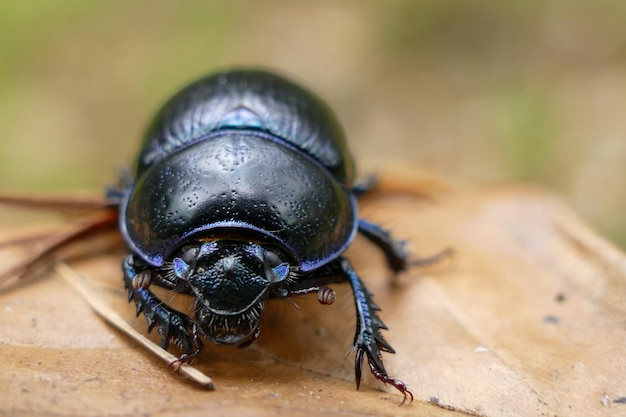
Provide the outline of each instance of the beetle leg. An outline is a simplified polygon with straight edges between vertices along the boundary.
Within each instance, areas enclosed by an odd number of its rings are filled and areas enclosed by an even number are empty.
[[[178,361],[187,363],[192,361],[199,354],[203,347],[196,326],[187,315],[170,307],[156,296],[149,289],[140,287],[136,288],[133,284],[133,280],[139,272],[134,265],[133,256],[129,255],[123,262],[124,282],[128,293],[129,301],[134,300],[138,315],[143,312],[147,322],[149,332],[156,327],[161,340],[161,346],[167,350],[171,341],[183,351]]]
[[[451,249],[446,249],[432,256],[424,258],[409,260],[409,253],[406,249],[407,241],[392,238],[389,232],[377,225],[359,218],[358,227],[358,231],[365,237],[380,248],[385,255],[390,268],[395,272],[399,272],[407,270],[410,266],[423,266],[433,264],[452,254]]]
[[[406,241],[398,240],[391,237],[390,233],[373,223],[367,221],[363,219],[359,219],[358,226],[358,231],[365,237],[380,248],[386,256],[388,263],[391,269],[396,272],[403,271],[409,267],[410,263],[408,259],[409,254],[406,250]]]
[[[354,270],[347,259],[341,257],[339,260],[341,271],[352,287],[357,315],[357,324],[353,347],[356,351],[355,362],[355,373],[357,389],[360,385],[363,361],[366,355],[370,369],[376,379],[392,386],[401,392],[404,397],[402,404],[408,399],[413,400],[413,394],[402,381],[390,377],[387,372],[382,361],[381,351],[396,353],[381,334],[381,329],[388,329],[377,314],[380,309],[372,300],[372,296]]]

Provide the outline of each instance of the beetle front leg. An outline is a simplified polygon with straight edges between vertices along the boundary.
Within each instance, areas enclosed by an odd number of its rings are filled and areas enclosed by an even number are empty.
[[[192,362],[199,354],[203,347],[196,325],[190,320],[189,316],[170,307],[155,295],[146,287],[138,286],[135,280],[139,273],[135,265],[133,255],[129,255],[123,262],[124,282],[128,293],[129,301],[135,301],[137,315],[143,312],[148,325],[148,333],[156,327],[160,337],[162,349],[167,350],[171,341],[183,351],[178,361],[187,363]]]
[[[376,312],[382,310],[372,301],[372,297],[346,258],[339,258],[341,271],[352,287],[357,315],[357,325],[353,346],[356,350],[355,361],[355,373],[357,389],[360,385],[364,355],[367,356],[369,366],[371,371],[376,378],[386,384],[390,384],[404,395],[403,404],[408,397],[413,402],[413,394],[402,381],[390,377],[387,372],[382,361],[381,351],[396,353],[381,334],[381,329],[388,329]]]

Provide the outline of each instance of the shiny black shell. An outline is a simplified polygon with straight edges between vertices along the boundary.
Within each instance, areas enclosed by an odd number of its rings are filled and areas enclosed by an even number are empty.
[[[160,266],[176,248],[195,238],[235,238],[261,242],[282,248],[303,271],[310,271],[338,257],[353,240],[357,229],[357,205],[350,188],[354,178],[354,166],[343,133],[331,111],[319,98],[293,83],[270,73],[261,71],[240,70],[215,74],[191,84],[168,101],[151,124],[138,160],[135,181],[125,192],[120,209],[120,230],[132,250],[151,265]]]
[[[239,70],[215,74],[192,83],[169,100],[158,113],[148,129],[138,161],[137,175],[168,156],[177,149],[204,140],[205,136],[220,129],[233,128],[264,131],[302,150],[319,161],[341,182],[350,183],[354,178],[354,163],[348,149],[344,133],[332,111],[321,99],[299,85],[269,72],[254,70]]]

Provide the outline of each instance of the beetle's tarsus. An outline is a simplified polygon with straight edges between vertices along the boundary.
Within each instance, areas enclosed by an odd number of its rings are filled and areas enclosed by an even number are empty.
[[[414,399],[413,393],[409,390],[405,383],[399,380],[391,378],[386,374],[380,373],[372,361],[368,361],[372,374],[380,381],[384,383],[392,386],[403,394],[403,399],[400,405],[403,405],[406,401],[408,397],[411,403]]]
[[[408,397],[411,403],[414,399],[413,393],[408,388],[405,383],[399,380],[389,377],[385,370],[380,357],[373,359],[367,350],[362,349],[358,349],[355,358],[355,378],[357,391],[360,387],[360,386],[364,356],[364,352],[368,357],[368,364],[372,373],[376,379],[397,389],[403,395],[403,399],[401,405],[405,403]]]
[[[405,383],[400,380],[389,377],[385,369],[380,355],[380,351],[376,352],[376,349],[371,349],[367,346],[362,347],[357,347],[357,351],[355,357],[355,378],[357,391],[359,389],[362,375],[362,371],[363,361],[365,357],[364,354],[367,355],[369,368],[376,379],[395,388],[403,394],[403,398],[401,405],[405,403],[408,397],[411,403],[414,398],[412,393],[407,387]],[[390,347],[386,341],[382,340],[383,345],[379,344],[378,340],[376,344],[379,349],[387,352],[394,353],[393,348]]]

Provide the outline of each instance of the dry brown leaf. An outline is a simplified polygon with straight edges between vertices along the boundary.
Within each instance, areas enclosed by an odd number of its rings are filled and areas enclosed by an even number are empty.
[[[104,416],[141,415],[164,416],[348,415],[413,416],[561,416],[626,415],[626,356],[626,257],[590,230],[553,196],[532,188],[512,186],[469,190],[450,190],[428,198],[396,190],[378,193],[362,201],[362,216],[390,228],[396,237],[410,240],[415,253],[427,257],[448,246],[455,250],[454,258],[431,268],[417,269],[392,280],[380,253],[365,240],[357,240],[348,254],[383,310],[381,316],[390,329],[385,335],[398,354],[384,356],[390,374],[405,381],[415,393],[415,402],[400,407],[401,395],[366,375],[360,391],[355,391],[352,354],[346,357],[353,337],[355,316],[348,286],[336,286],[338,300],[331,306],[320,306],[313,295],[290,301],[276,300],[269,303],[258,344],[250,349],[208,346],[196,366],[214,379],[216,391],[204,391],[176,375],[129,339],[104,323],[63,279],[53,273],[31,282],[4,288],[0,291],[2,371],[0,378],[0,412],[7,415]],[[134,307],[127,303],[121,280],[120,253],[107,253],[71,264],[108,303],[140,331],[145,333],[145,320],[134,317]],[[3,261],[16,254],[5,251]]]

